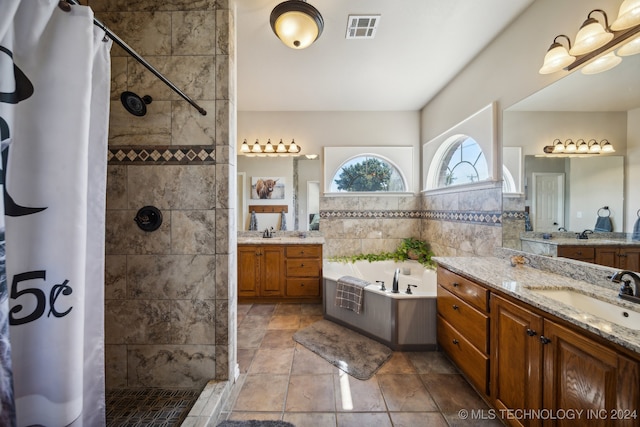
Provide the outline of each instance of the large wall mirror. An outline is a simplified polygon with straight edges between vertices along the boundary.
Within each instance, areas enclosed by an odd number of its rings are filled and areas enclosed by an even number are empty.
[[[251,220],[249,206],[286,206],[285,221],[287,231],[298,231],[317,230],[319,222],[319,212],[320,184],[322,177],[322,162],[318,159],[311,160],[303,156],[295,157],[254,157],[238,156],[238,231],[247,231]],[[274,196],[259,199],[255,189],[255,184],[258,179],[270,179],[277,181],[280,191]],[[272,227],[278,231],[282,223],[282,213],[257,213],[256,217],[258,230]]]
[[[609,206],[613,219],[614,231],[630,233],[640,204],[640,194],[630,181],[629,175],[640,163],[640,127],[635,124],[640,116],[640,55],[625,57],[617,68],[595,75],[586,75],[576,71],[503,111],[503,125],[502,142],[504,150],[520,147],[523,167],[520,172],[522,180],[521,194],[505,194],[505,210],[529,211],[530,217],[538,219],[533,221],[534,231],[552,231],[562,227],[572,232],[595,228],[599,207]],[[570,157],[544,157],[543,148],[556,140],[579,139],[610,140],[616,153],[595,155],[577,155]],[[546,207],[549,212],[556,210],[557,222],[543,225],[543,215],[534,209],[540,210],[541,201],[535,206],[536,196],[544,182],[558,190],[553,200],[560,200],[564,205]],[[513,247],[513,230],[503,226],[503,246]],[[533,189],[537,181],[538,189]]]

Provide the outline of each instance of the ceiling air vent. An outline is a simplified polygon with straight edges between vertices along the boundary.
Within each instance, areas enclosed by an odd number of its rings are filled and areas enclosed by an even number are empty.
[[[348,20],[348,24],[346,34],[346,39],[373,39],[376,33],[378,24],[380,20],[380,15],[349,15]]]

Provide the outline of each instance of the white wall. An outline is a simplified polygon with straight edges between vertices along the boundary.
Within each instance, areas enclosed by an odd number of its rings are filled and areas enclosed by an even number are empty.
[[[498,103],[498,128],[501,133],[502,123],[501,111],[567,74],[563,71],[548,75],[540,75],[538,72],[545,54],[554,37],[559,34],[568,34],[573,39],[589,11],[598,8],[605,10],[610,17],[617,16],[620,0],[537,0],[464,69],[455,79],[421,110],[421,130],[420,139],[424,143],[443,132],[494,100]]]
[[[638,210],[640,210],[640,108],[628,112],[627,127],[628,127],[627,138],[627,155],[625,159],[625,169],[626,173],[625,180],[625,231],[632,232],[635,223],[638,218]]]
[[[623,166],[624,159],[620,156],[605,156],[603,157],[575,158],[569,159],[569,172],[566,179],[571,183],[567,209],[568,219],[566,227],[571,231],[581,231],[587,229],[593,230],[595,226],[599,209],[607,205],[610,212],[600,211],[603,216],[610,214],[614,232],[621,232],[623,225],[623,175],[619,173]]]
[[[257,112],[238,111],[238,150],[245,137],[249,143],[254,143],[257,137],[264,144],[270,137],[272,143],[277,143],[281,137],[285,143],[289,143],[293,137],[301,147],[303,154],[315,153],[322,156],[324,146],[374,146],[395,145],[414,146],[416,153],[413,166],[414,182],[419,182],[419,142],[420,116],[419,112],[349,112]],[[319,181],[323,182],[323,177],[318,177]],[[238,171],[244,171],[239,167]]]
[[[572,40],[590,10],[603,8],[611,20],[617,16],[621,0],[537,0],[464,69],[455,79],[421,110],[421,141],[425,142],[440,134],[493,100],[498,103],[498,121],[499,141],[503,136],[503,110],[568,74],[564,71],[542,76],[538,72],[545,54],[554,37],[559,34],[567,34]],[[627,146],[625,154],[625,231],[631,231],[640,205],[640,192],[637,187],[640,180],[640,109],[628,113],[626,138]],[[514,142],[506,139],[502,142],[507,146],[515,146]]]
[[[572,139],[574,142],[581,138],[587,141],[592,138],[598,140],[607,139],[613,144],[616,151],[614,155],[625,155],[627,148],[627,112],[534,112],[504,111],[503,116],[503,146],[521,146],[523,155],[538,155],[543,154],[543,146],[552,145],[553,140],[557,138],[561,140]]]

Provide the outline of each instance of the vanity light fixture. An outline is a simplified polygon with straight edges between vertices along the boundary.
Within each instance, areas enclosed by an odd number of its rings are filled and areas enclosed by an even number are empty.
[[[613,68],[618,65],[622,62],[622,58],[618,56],[613,52],[609,52],[608,54],[601,56],[593,61],[584,66],[581,70],[582,73],[586,75],[595,74],[606,71]]]
[[[270,17],[270,24],[272,29],[278,38],[288,47],[295,49],[303,49],[309,46],[322,34],[324,23],[323,17],[315,7],[309,4],[304,0],[288,0],[276,6],[272,11]]]
[[[568,50],[562,44],[558,42],[558,37],[564,37],[567,41],[569,48],[571,48],[571,42],[567,35],[562,34],[555,37],[545,56],[543,65],[539,71],[540,74],[549,74],[560,70],[566,67],[575,61],[575,57],[570,55]]]
[[[567,155],[584,155],[604,153],[611,153],[615,151],[611,143],[606,138],[599,142],[595,139],[591,139],[587,142],[583,139],[579,139],[575,142],[571,139],[567,139],[564,143],[559,139],[554,139],[551,145],[546,146],[543,148],[543,152],[548,155],[554,155],[558,154]]]
[[[577,148],[577,152],[580,153],[588,153],[589,149],[588,143],[583,140],[585,139],[578,139],[580,140],[576,141]]]
[[[266,144],[262,145],[260,144],[258,138],[250,147],[248,144],[246,138],[241,145],[239,154],[243,154],[249,157],[253,157],[257,156],[259,157],[296,156],[300,155],[301,150],[300,146],[296,144],[293,139],[290,145],[285,145],[282,140],[274,147],[269,138]]]
[[[640,0],[624,0],[619,9],[618,17],[611,26],[611,30],[617,31],[624,30],[640,24]]]
[[[569,51],[570,54],[575,56],[585,54],[593,51],[603,46],[613,39],[614,35],[609,29],[608,19],[606,13],[600,9],[595,9],[590,12],[587,18],[583,23],[578,33],[577,33],[574,45]],[[604,16],[605,24],[604,28],[601,23],[591,16],[595,12],[599,12]]]
[[[621,56],[627,56],[640,53],[640,0],[625,0],[620,7],[618,17],[611,26],[609,26],[607,13],[601,9],[593,9],[587,16],[576,36],[573,47],[569,38],[563,34],[556,36],[545,56],[543,64],[539,71],[540,74],[550,74],[564,69],[570,71],[585,64],[581,71],[585,74],[596,74],[610,69],[618,65],[622,61]],[[604,17],[604,25],[594,17],[596,11]],[[567,40],[568,49],[559,42],[559,37]]]

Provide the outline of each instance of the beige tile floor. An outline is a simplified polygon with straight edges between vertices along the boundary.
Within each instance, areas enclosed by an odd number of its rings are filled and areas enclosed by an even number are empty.
[[[225,420],[285,420],[299,427],[428,426],[503,425],[495,420],[459,419],[460,409],[488,411],[488,407],[441,352],[396,352],[370,380],[362,381],[351,377],[294,341],[292,337],[296,331],[322,318],[322,305],[316,304],[238,304],[238,356],[241,375],[218,421]]]

